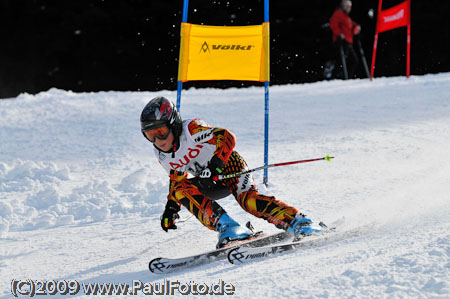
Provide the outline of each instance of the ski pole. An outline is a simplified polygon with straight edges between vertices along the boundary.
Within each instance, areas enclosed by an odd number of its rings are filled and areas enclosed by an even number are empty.
[[[363,62],[364,69],[368,79],[369,77],[370,79],[370,75],[366,59],[359,36],[356,38],[360,52],[362,62]]]
[[[195,215],[192,214],[190,215],[189,215],[182,219],[176,221],[176,223],[182,223],[187,221]]]
[[[334,157],[327,155],[326,157],[320,158],[304,160],[293,161],[289,162],[278,163],[266,165],[252,169],[230,174],[224,175],[219,175],[213,178],[213,180],[217,181],[218,180],[227,179],[239,176],[245,174],[268,168],[296,164],[305,163],[324,160],[327,161],[331,161]]]
[[[343,42],[341,39],[340,48],[341,60],[343,68],[344,76],[345,80],[349,79],[348,78],[348,73],[347,68],[346,59],[343,47]]]

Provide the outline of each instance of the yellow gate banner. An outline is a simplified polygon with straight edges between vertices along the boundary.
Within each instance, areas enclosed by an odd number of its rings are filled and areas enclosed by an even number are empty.
[[[267,22],[261,25],[243,26],[212,26],[198,25],[187,23],[181,23],[181,37],[178,76],[178,81],[205,80],[225,80],[270,81],[269,58],[269,23]]]

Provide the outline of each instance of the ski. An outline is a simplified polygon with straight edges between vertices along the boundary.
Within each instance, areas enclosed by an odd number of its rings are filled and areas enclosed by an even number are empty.
[[[226,259],[229,251],[237,248],[266,246],[271,244],[280,242],[287,239],[292,236],[290,233],[284,231],[275,234],[267,235],[260,233],[261,234],[256,233],[252,238],[240,241],[233,242],[219,249],[186,257],[178,258],[167,258],[159,257],[150,261],[149,266],[150,271],[157,274],[162,274],[174,272],[198,266],[217,261]]]
[[[271,245],[253,248],[249,248],[241,246],[237,246],[232,249],[228,252],[228,261],[233,264],[242,264],[257,260],[265,259],[271,257],[282,254],[282,253],[302,247],[315,246],[328,239],[329,233],[334,231],[334,229],[329,229],[320,234],[307,236],[295,241],[289,242],[288,243]]]

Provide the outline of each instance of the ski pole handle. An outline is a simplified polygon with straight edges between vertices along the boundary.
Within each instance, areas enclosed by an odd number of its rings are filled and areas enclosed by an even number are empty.
[[[268,168],[296,164],[305,163],[324,160],[329,162],[330,161],[334,158],[330,155],[324,156],[326,157],[305,160],[301,160],[288,162],[278,163],[266,165],[252,169],[239,172],[231,174],[224,175],[220,175],[213,177],[213,180],[216,181],[224,179],[227,179],[239,176],[245,174]]]

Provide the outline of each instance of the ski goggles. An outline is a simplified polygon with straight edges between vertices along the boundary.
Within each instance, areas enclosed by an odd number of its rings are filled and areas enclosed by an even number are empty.
[[[156,138],[160,139],[158,140],[163,140],[167,139],[171,131],[169,127],[165,126],[150,130],[144,132],[144,133],[148,140],[153,143],[156,141]]]

